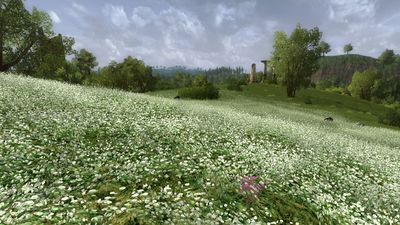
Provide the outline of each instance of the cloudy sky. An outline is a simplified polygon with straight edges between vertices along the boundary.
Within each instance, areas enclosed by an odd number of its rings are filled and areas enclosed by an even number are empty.
[[[257,62],[270,56],[272,51],[273,32],[280,30],[290,32],[298,23],[307,28],[318,26],[323,33],[323,39],[331,45],[332,51],[330,55],[342,54],[343,44],[353,43],[355,53],[376,57],[386,48],[394,49],[396,53],[400,53],[400,0],[258,0],[98,0],[26,0],[26,6],[30,9],[34,6],[49,13],[53,21],[55,32],[74,37],[76,41],[75,49],[85,48],[95,54],[101,66],[108,64],[112,60],[120,60],[129,55],[144,60],[146,64],[154,66],[161,65],[167,66],[182,65],[189,67],[242,66],[248,68],[252,62]],[[258,69],[262,69],[259,62]]]

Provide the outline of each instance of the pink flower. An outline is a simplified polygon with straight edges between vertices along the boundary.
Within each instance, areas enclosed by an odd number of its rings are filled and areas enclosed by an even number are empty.
[[[264,182],[256,183],[255,182],[257,177],[255,176],[244,176],[240,181],[241,187],[241,191],[246,194],[250,193],[256,195],[254,196],[258,196],[263,189],[264,189],[266,185]]]

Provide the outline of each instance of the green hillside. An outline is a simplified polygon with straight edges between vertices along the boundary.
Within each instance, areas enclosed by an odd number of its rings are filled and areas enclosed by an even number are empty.
[[[351,82],[352,75],[357,71],[361,72],[367,69],[377,68],[378,64],[378,60],[372,57],[355,54],[351,54],[347,55],[327,56],[321,58],[319,63],[321,68],[314,74],[312,78],[313,80],[330,79],[338,79],[347,82]]]
[[[328,114],[336,119],[331,123],[322,120],[326,113],[313,105],[329,108],[328,97],[321,95],[311,97],[315,103],[304,108],[300,100],[283,100],[275,88],[270,91],[263,85],[249,86],[243,93],[223,91],[221,101],[189,101],[104,89],[72,85],[0,73],[0,224],[76,224],[80,223],[117,224],[244,224],[296,224],[399,224],[400,220],[398,211],[400,204],[400,142],[399,131],[368,126],[360,127],[335,110]],[[257,176],[256,183],[265,182],[266,186],[257,191],[257,198],[251,195],[240,181],[247,176]],[[176,93],[168,92],[151,93],[155,95],[170,96]],[[344,105],[351,104],[350,99],[337,99]],[[360,107],[368,107],[367,103],[360,102]],[[376,108],[372,115],[382,109]]]
[[[273,110],[277,107],[289,109],[289,110],[304,111],[308,113],[314,114],[322,119],[329,116],[333,116],[342,118],[354,123],[360,123],[371,126],[378,127],[384,127],[396,129],[379,123],[379,118],[383,116],[387,110],[385,106],[368,101],[359,99],[349,96],[311,88],[298,91],[296,98],[287,98],[285,87],[277,85],[258,84],[243,86],[243,92],[229,91],[221,87],[221,96],[220,100],[208,104],[223,105],[227,105],[236,109],[245,111],[249,113],[260,115],[265,115],[269,110]],[[167,90],[165,91],[159,91],[151,93],[152,95],[172,98],[177,95],[177,90]],[[274,106],[273,108],[267,106]]]

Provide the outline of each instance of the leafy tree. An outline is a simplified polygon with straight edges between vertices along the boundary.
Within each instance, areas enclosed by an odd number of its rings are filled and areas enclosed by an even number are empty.
[[[76,53],[74,58],[73,61],[77,66],[79,70],[80,73],[84,76],[89,76],[91,73],[92,69],[98,65],[96,58],[93,54],[85,49],[81,49],[80,51]]]
[[[283,32],[276,32],[274,40],[274,50],[271,63],[280,82],[287,87],[287,97],[294,97],[297,89],[308,85],[312,74],[318,70],[318,60],[321,55],[320,41],[322,34],[317,27],[309,30],[305,29],[298,25],[294,30],[290,36],[288,36]]]
[[[28,55],[29,51],[45,37],[52,35],[51,28],[51,20],[46,16],[47,14],[39,11],[35,8],[33,9],[32,14],[27,11],[22,0],[2,0],[0,3],[0,71],[8,71],[19,63]]]
[[[400,65],[400,55],[396,54],[394,57],[394,59],[395,63]]]
[[[194,78],[193,82],[193,86],[201,87],[202,86],[207,86],[209,83],[207,77],[204,75],[198,75]]]
[[[389,49],[386,49],[378,58],[380,62],[384,65],[389,65],[394,63],[396,58],[395,57],[394,51]]]
[[[372,93],[374,85],[378,79],[378,75],[376,71],[372,70],[367,70],[363,72],[355,72],[352,78],[352,81],[349,86],[349,92],[350,90],[352,96],[356,96],[362,99],[370,100]]]
[[[326,42],[325,41],[321,41],[319,46],[321,49],[323,56],[331,51],[330,45]]]
[[[353,50],[353,45],[352,47],[351,43],[347,44],[343,47],[345,48],[343,49],[346,54],[347,54]]]
[[[50,17],[46,12],[40,11],[34,6],[31,13],[25,9],[23,1],[19,0],[2,0],[0,3],[0,71],[7,71],[12,69],[17,72],[35,76],[54,79],[57,70],[65,65],[65,56],[73,52],[72,47],[74,43],[74,39],[69,37],[55,36],[52,30],[52,21]]]
[[[400,103],[400,80],[398,76],[394,74],[385,74],[382,78],[375,82],[373,89],[373,96],[378,99],[384,100],[388,102],[399,101]]]
[[[100,70],[100,78],[96,79],[105,86],[116,88],[129,91],[138,92],[142,93],[143,92],[154,90],[156,79],[152,75],[152,68],[145,65],[143,61],[134,58],[130,56],[126,58],[122,63],[112,62],[106,67]]]
[[[124,89],[136,92],[142,93],[154,89],[155,80],[152,74],[152,68],[148,66],[145,66],[144,62],[140,60],[133,58],[130,56],[124,60],[124,62],[120,65],[120,69],[119,73],[126,78],[126,84],[124,84]]]

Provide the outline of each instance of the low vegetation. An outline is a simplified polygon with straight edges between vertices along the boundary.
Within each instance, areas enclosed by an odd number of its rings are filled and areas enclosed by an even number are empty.
[[[360,127],[333,114],[335,123],[324,123],[316,111],[296,110],[272,104],[253,104],[251,100],[247,101],[181,101],[111,90],[70,85],[12,75],[0,74],[0,124],[0,153],[3,160],[0,166],[0,222],[6,224],[43,223],[60,224],[81,222],[123,224],[141,223],[154,224],[166,223],[183,224],[201,223],[206,224],[224,223],[233,224],[264,222],[312,224],[325,223],[345,224],[364,223],[396,224],[400,222],[398,214],[400,176],[398,132],[380,128]],[[249,201],[241,189],[241,181],[245,176],[257,176],[256,183],[265,182],[266,186],[258,191],[255,201]]]

